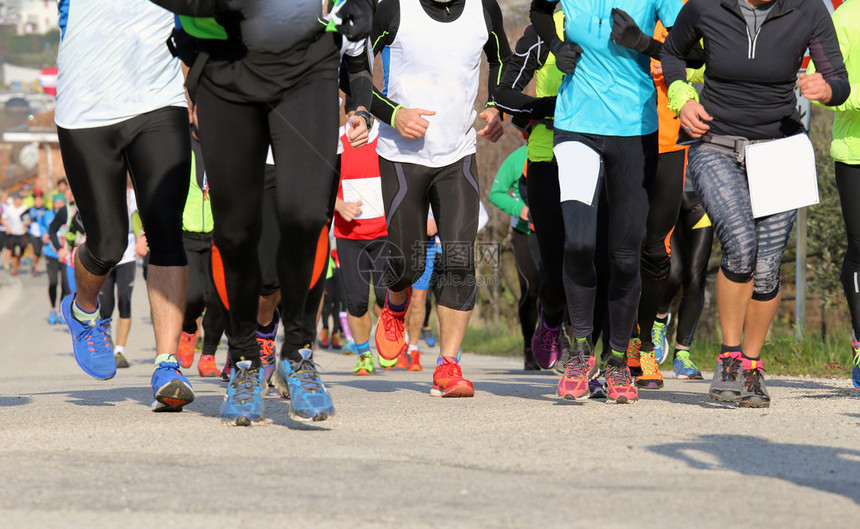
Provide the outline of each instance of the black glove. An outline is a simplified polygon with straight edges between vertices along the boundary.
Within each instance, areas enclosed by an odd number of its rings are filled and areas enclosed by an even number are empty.
[[[563,73],[568,74],[572,74],[576,67],[578,61],[583,52],[582,48],[577,44],[570,42],[563,42],[558,39],[554,39],[550,45],[550,49],[556,58],[556,67]]]
[[[659,42],[644,34],[630,15],[626,12],[617,8],[613,8],[611,14],[613,21],[613,25],[609,40],[617,44],[634,50],[659,60],[659,54],[662,46]]]
[[[346,0],[346,2],[340,10],[338,16],[343,20],[338,28],[341,34],[347,39],[351,41],[357,41],[365,38],[370,35],[375,7],[375,2],[368,0]]]

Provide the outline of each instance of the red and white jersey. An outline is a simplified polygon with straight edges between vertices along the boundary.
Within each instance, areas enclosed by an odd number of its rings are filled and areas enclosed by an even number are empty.
[[[336,238],[356,240],[371,240],[388,235],[382,196],[381,179],[377,152],[378,130],[378,121],[371,130],[368,144],[355,149],[350,146],[345,127],[341,128],[341,174],[337,197],[346,202],[361,201],[361,212],[353,221],[347,222],[338,213],[334,214],[334,234]]]

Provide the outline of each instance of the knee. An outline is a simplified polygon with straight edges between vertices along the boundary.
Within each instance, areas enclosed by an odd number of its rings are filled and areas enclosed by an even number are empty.
[[[641,257],[641,269],[644,275],[649,278],[655,280],[662,279],[668,276],[671,268],[671,259],[665,244],[662,240],[659,244],[647,245],[643,247]]]
[[[733,282],[740,283],[745,283],[751,280],[754,276],[756,271],[757,247],[756,236],[754,230],[748,229],[733,237],[732,241],[722,244],[723,252],[721,262],[721,269],[726,278]]]
[[[364,316],[367,312],[368,306],[368,301],[366,298],[357,300],[348,297],[347,302],[347,310],[350,315],[356,318],[360,318]]]
[[[610,269],[613,283],[622,286],[633,286],[638,282],[640,271],[640,254],[637,250],[628,249],[613,251],[609,257]]]
[[[107,275],[116,264],[119,263],[126,248],[127,240],[121,243],[108,240],[103,240],[96,248],[91,247],[90,241],[86,242],[78,248],[78,256],[85,269],[94,275],[101,276]]]
[[[776,255],[761,259],[757,262],[754,277],[754,285],[752,299],[759,301],[768,301],[776,298],[780,291],[780,275],[781,253]]]

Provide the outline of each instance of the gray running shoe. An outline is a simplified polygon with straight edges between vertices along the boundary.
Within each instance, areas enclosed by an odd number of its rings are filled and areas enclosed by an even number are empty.
[[[770,402],[770,398],[765,386],[763,373],[763,369],[756,367],[752,369],[742,371],[742,388],[738,407],[762,408],[769,407]]]
[[[739,402],[741,394],[743,383],[742,377],[740,373],[742,364],[740,360],[741,356],[739,352],[720,354],[717,361],[713,380],[710,386],[709,393],[710,398],[723,402]]]
[[[122,353],[123,352],[116,352],[115,355],[115,359],[117,368],[127,368],[129,367],[129,363]]]
[[[570,328],[568,323],[563,324],[563,330],[561,334],[561,355],[558,362],[554,365],[552,369],[554,373],[560,376],[564,376],[566,367],[572,358],[572,349],[570,337]]]

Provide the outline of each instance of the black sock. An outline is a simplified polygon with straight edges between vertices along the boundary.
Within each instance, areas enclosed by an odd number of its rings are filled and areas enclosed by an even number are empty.
[[[273,318],[268,325],[264,326],[263,326],[258,323],[258,332],[262,333],[263,334],[270,334],[274,331],[277,321]]]
[[[621,352],[612,350],[610,355],[607,361],[607,364],[611,364],[617,367],[626,367],[626,352]]]
[[[662,317],[655,317],[655,322],[658,322],[664,324],[664,325],[668,323],[668,317],[669,319],[668,313],[666,316]]]
[[[741,351],[741,346],[739,345],[734,346],[730,346],[723,344],[721,344],[721,353],[719,354],[723,354],[733,352],[737,352]]]

